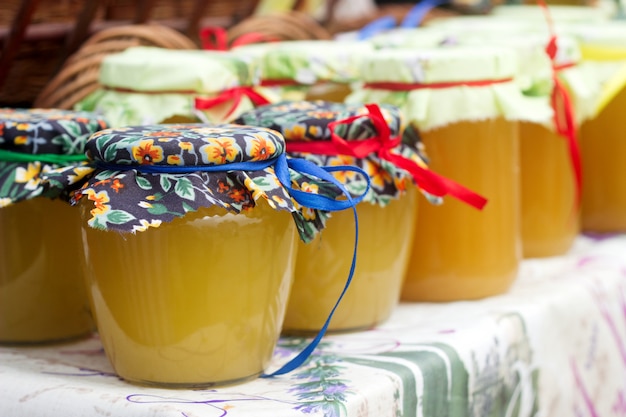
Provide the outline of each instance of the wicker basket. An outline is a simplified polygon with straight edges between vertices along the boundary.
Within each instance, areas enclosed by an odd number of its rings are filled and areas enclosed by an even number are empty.
[[[171,49],[197,49],[196,44],[180,33],[168,27],[154,24],[156,25],[131,25],[111,28],[100,31],[87,40],[78,51],[68,58],[63,68],[45,87],[38,95],[34,103],[34,107],[66,109],[72,109],[74,105],[98,89],[100,85],[98,81],[100,65],[103,59],[109,54],[119,52],[134,46],[153,46]]]
[[[193,41],[176,31],[161,25],[130,25],[102,30],[84,42],[81,48],[66,60],[62,69],[39,93],[34,103],[35,107],[44,107],[69,109],[100,87],[98,80],[100,64],[108,54],[118,52],[132,46],[148,45],[174,49],[192,49],[197,47]],[[267,39],[282,40],[331,39],[331,34],[307,14],[295,11],[249,17],[225,31],[230,45],[245,34],[254,33],[264,35]]]
[[[211,24],[229,27],[251,14],[259,0],[0,0],[0,45],[4,45],[0,52],[0,106],[21,107],[30,107],[45,86],[59,72],[67,58],[78,49],[89,36],[110,27],[153,22],[178,30],[199,45],[197,36],[198,28],[208,20]]]
[[[235,25],[228,30],[228,43],[231,45],[244,35],[251,33],[257,33],[262,35],[269,39],[282,40],[299,40],[316,39],[320,40],[331,39],[332,37],[329,31],[323,27],[309,15],[305,13],[297,11],[292,11],[284,13],[271,13],[263,15],[250,17]]]

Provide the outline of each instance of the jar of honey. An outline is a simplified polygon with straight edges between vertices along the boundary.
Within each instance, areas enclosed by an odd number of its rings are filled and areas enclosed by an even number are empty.
[[[273,89],[282,99],[295,101],[304,100],[322,100],[336,102],[342,102],[352,89],[352,83],[358,81],[358,74],[357,70],[361,57],[373,52],[373,46],[369,42],[351,41],[307,40],[305,41],[285,41],[277,43],[265,49],[264,53],[258,55],[258,61],[261,86]],[[232,53],[237,53],[246,49],[236,48]]]
[[[427,169],[421,150],[421,143],[412,129],[406,129],[398,108],[390,105],[360,104],[343,104],[321,101],[301,101],[262,106],[252,111],[244,113],[238,121],[242,123],[262,126],[279,131],[285,136],[288,155],[310,161],[319,166],[354,165],[367,172],[371,179],[371,188],[361,203],[356,206],[360,225],[356,267],[353,282],[336,310],[328,328],[331,332],[345,332],[373,327],[385,321],[398,303],[401,288],[408,264],[416,218],[418,188],[431,201],[438,202],[445,193],[442,185],[445,180]],[[329,226],[309,245],[299,245],[295,279],[283,328],[284,333],[297,334],[314,332],[320,328],[338,296],[342,291],[345,272],[350,266],[351,241],[350,237],[351,219],[345,212],[336,213],[328,220]],[[356,175],[346,176],[343,172],[340,178],[350,192],[357,195],[363,192],[366,183]]]
[[[68,192],[92,169],[80,164],[84,157],[84,143],[91,134],[107,126],[106,121],[89,113],[42,109],[6,109],[0,109],[0,344],[29,344],[61,342],[90,335],[94,329],[80,261],[82,250],[79,213],[67,203]],[[67,181],[61,181],[57,170],[63,171]]]
[[[521,213],[522,249],[524,258],[556,256],[565,254],[571,247],[580,230],[580,201],[582,190],[582,173],[577,132],[580,123],[591,116],[594,91],[587,77],[579,67],[580,51],[577,42],[571,37],[561,36],[555,37],[550,49],[551,56],[547,51],[550,40],[546,27],[541,32],[531,33],[526,30],[511,28],[507,31],[495,24],[499,20],[493,17],[482,19],[493,24],[477,25],[466,28],[461,25],[438,30],[445,32],[446,46],[491,44],[509,48],[517,53],[519,65],[515,79],[521,91],[543,115],[541,120],[519,120],[520,152]],[[406,36],[404,44],[411,47],[414,43],[413,36]],[[473,18],[474,23],[480,18]]]
[[[593,106],[593,115],[581,125],[580,132],[581,156],[583,168],[583,185],[581,215],[581,226],[583,231],[597,233],[613,233],[626,231],[626,182],[624,161],[626,157],[626,128],[622,120],[622,112],[626,102],[626,29],[621,21],[603,23],[602,25],[570,25],[561,31],[575,36],[579,43],[582,53],[581,66],[598,89],[598,95],[591,102]]]
[[[84,220],[83,233],[88,282],[101,339],[106,353],[118,375],[130,382],[169,387],[201,387],[243,381],[259,376],[267,368],[280,333],[295,266],[298,233],[305,242],[314,239],[329,213],[299,205],[291,196],[294,187],[310,196],[335,198],[338,191],[314,178],[291,170],[285,157],[283,137],[277,132],[256,127],[232,125],[152,125],[106,130],[93,135],[87,144],[88,154],[98,169],[74,197]]]
[[[113,127],[144,124],[197,122],[202,119],[214,123],[223,123],[233,119],[241,112],[277,99],[266,95],[272,93],[253,86],[255,70],[251,63],[235,55],[225,51],[179,50],[142,46],[137,46],[105,57],[100,66],[99,75],[100,88],[77,104],[77,108],[101,113],[108,119]]]
[[[430,169],[461,184],[485,197],[489,201],[482,211],[456,200],[447,200],[441,205],[421,204],[414,232],[414,242],[401,297],[405,300],[420,301],[444,301],[480,298],[505,292],[517,276],[521,256],[519,162],[519,120],[538,120],[542,115],[522,94],[515,82],[517,64],[515,52],[505,48],[459,46],[452,48],[399,48],[379,50],[364,61],[362,68],[363,88],[348,97],[346,102],[364,102],[389,103],[400,106],[409,121],[420,133],[428,156]]]
[[[401,285],[407,267],[417,209],[417,193],[409,172],[395,165],[392,157],[385,159],[383,150],[387,150],[412,163],[424,165],[415,144],[401,143],[404,126],[398,109],[390,105],[370,109],[363,105],[351,105],[322,101],[280,102],[259,107],[242,115],[236,122],[248,125],[258,125],[281,132],[285,138],[288,155],[308,160],[320,166],[351,165],[360,167],[370,176],[372,185],[364,200],[356,208],[359,220],[359,244],[353,281],[335,312],[328,328],[330,332],[344,332],[372,327],[387,319],[398,302]],[[350,269],[351,254],[353,250],[353,222],[351,212],[334,213],[328,221],[328,226],[311,244],[299,244],[294,282],[282,331],[288,334],[316,332],[321,328],[344,286],[346,272]],[[356,195],[363,192],[365,184],[359,176],[340,174],[347,190]],[[355,151],[358,146],[371,147],[362,153]]]

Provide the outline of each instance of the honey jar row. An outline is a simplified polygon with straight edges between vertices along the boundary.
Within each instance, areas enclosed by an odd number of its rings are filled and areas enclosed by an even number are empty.
[[[127,381],[173,387],[192,387],[243,381],[265,375],[279,334],[312,336],[312,350],[326,332],[361,331],[385,322],[398,302],[473,300],[506,292],[516,278],[523,258],[565,255],[580,232],[622,233],[623,200],[620,107],[624,99],[626,49],[619,44],[622,26],[606,19],[598,32],[582,18],[560,21],[555,9],[555,24],[534,18],[512,20],[504,16],[450,19],[424,28],[390,30],[367,39],[281,42],[246,46],[229,51],[177,51],[145,47],[131,48],[102,61],[99,89],[70,112],[48,109],[4,109],[0,116],[0,257],[0,343],[11,344],[58,342],[98,332],[115,371]],[[294,369],[307,359],[305,352],[278,370],[278,374]]]

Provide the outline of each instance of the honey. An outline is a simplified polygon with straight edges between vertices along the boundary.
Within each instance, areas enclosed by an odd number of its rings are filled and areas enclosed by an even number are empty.
[[[23,201],[0,209],[0,318],[0,343],[21,344],[64,341],[89,335],[93,329],[81,266],[77,259],[83,251],[80,233],[80,217],[78,211],[65,202],[40,197]]]
[[[626,89],[622,89],[599,113],[596,117],[583,123],[580,130],[581,152],[583,168],[583,187],[581,217],[581,226],[584,231],[603,233],[626,231],[626,176],[624,175],[626,150],[626,127],[623,122],[623,110],[626,105]]]
[[[367,203],[359,203],[356,208],[359,222],[359,242],[357,252],[357,264],[352,282],[334,314],[329,326],[329,332],[357,330],[371,327],[387,319],[398,302],[400,290],[408,263],[409,252],[413,238],[413,230],[417,213],[417,191],[411,184],[405,195],[384,207]],[[344,211],[333,214],[329,220],[327,228],[310,243],[299,245],[294,284],[289,302],[284,325],[284,333],[304,333],[317,331],[321,328],[342,291],[350,265],[353,248],[354,221],[352,211]]]
[[[580,230],[579,208],[576,199],[576,186],[568,146],[567,139],[541,125],[527,122],[520,122],[521,208],[521,223],[523,254],[524,258],[533,257],[560,256],[569,250]]]
[[[444,301],[464,299],[476,299],[505,292],[516,278],[521,255],[519,192],[519,143],[517,123],[499,118],[483,120],[478,122],[464,121],[422,132],[422,138],[430,159],[430,169],[463,185],[488,198],[488,203],[481,212],[457,200],[447,199],[440,207],[421,201],[415,229],[415,236],[406,277],[401,296],[403,300],[418,301]]]
[[[325,83],[315,84],[309,87],[304,97],[304,100],[311,101],[319,100],[340,103],[344,102],[345,98],[352,92],[350,85],[345,83],[344,84],[340,83],[327,82]]]
[[[265,201],[258,201],[256,206],[242,214],[226,213],[223,209],[214,207],[204,208],[156,228],[132,235],[83,227],[83,237],[87,248],[85,252],[88,268],[88,280],[103,346],[117,374],[129,381],[175,387],[205,386],[251,379],[257,376],[267,367],[280,332],[293,274],[296,246],[295,226],[289,212],[271,209]],[[82,216],[89,218],[89,207],[81,202]]]

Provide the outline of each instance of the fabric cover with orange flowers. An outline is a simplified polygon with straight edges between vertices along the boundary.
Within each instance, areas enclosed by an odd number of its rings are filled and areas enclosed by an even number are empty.
[[[380,105],[380,110],[390,134],[388,138],[382,138],[371,118],[365,105],[336,103],[324,101],[287,101],[258,107],[242,114],[235,122],[248,125],[261,126],[279,131],[285,136],[288,155],[306,159],[320,166],[351,165],[357,166],[367,172],[371,179],[371,188],[363,200],[384,206],[392,200],[400,197],[404,192],[407,181],[412,181],[411,174],[390,161],[380,157],[376,151],[361,157],[343,153],[339,150],[329,154],[321,154],[312,149],[310,152],[295,151],[290,146],[298,142],[331,142],[331,126],[336,134],[354,146],[358,146],[361,141],[379,137],[382,148],[391,147],[390,151],[426,168],[426,161],[417,132],[405,129],[400,111],[397,107],[390,105]],[[367,185],[362,177],[351,172],[342,172],[339,179],[345,183],[347,190],[356,195],[361,194]],[[348,123],[333,124],[353,117],[356,119]],[[426,195],[434,202],[441,202],[435,196]]]
[[[293,200],[289,191],[279,182],[273,163],[263,164],[284,155],[285,148],[284,139],[278,132],[263,128],[235,125],[170,124],[137,126],[103,130],[92,135],[86,146],[88,158],[96,165],[96,171],[75,195],[73,203],[83,198],[94,204],[88,224],[94,228],[127,232],[144,231],[147,225],[155,227],[203,207],[219,206],[235,214],[253,208],[257,199],[264,198],[272,208],[291,212],[303,241],[310,241],[324,226],[328,214],[322,211],[306,209]],[[334,200],[341,192],[335,185],[292,170],[289,174],[295,189],[322,194]],[[259,163],[259,168],[244,168],[250,164]]]

